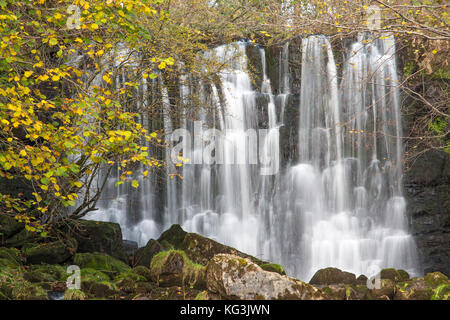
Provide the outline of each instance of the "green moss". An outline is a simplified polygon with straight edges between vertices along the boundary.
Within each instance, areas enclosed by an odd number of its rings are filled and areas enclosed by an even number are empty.
[[[83,292],[83,291],[75,289],[67,289],[65,292],[64,296],[64,300],[84,300],[88,299],[88,295]]]
[[[107,273],[122,273],[127,272],[131,270],[131,268],[123,262],[108,255],[103,253],[77,253],[74,257],[74,264],[80,266],[80,268],[89,268],[93,269]]]
[[[83,268],[80,273],[81,275],[81,281],[92,281],[96,282],[101,281],[106,281],[110,280],[110,277],[106,274],[98,270],[90,268]]]
[[[60,281],[64,281],[68,278],[69,274],[66,271],[66,267],[56,264],[51,265],[49,264],[41,264],[39,265],[33,265],[30,267],[32,271],[36,271],[48,274],[52,276],[56,280]]]
[[[149,268],[142,266],[138,266],[134,268],[133,267],[133,272],[139,275],[144,277],[147,281],[150,281],[151,279],[151,273]]]
[[[209,297],[209,296],[207,291],[203,291],[199,293],[198,293],[194,299],[195,300],[210,300]]]
[[[158,243],[159,242],[164,246],[166,246],[162,243],[166,241],[169,243],[176,249],[179,249],[185,237],[186,233],[181,227],[181,226],[177,224],[173,224],[169,229],[162,233],[161,237],[158,239]]]
[[[20,251],[18,249],[12,248],[0,247],[0,266],[4,266],[17,267],[21,265],[21,260],[22,260]]]
[[[433,290],[433,294],[431,298],[431,300],[450,300],[450,284],[446,283],[448,284],[443,284],[439,285],[436,289]]]
[[[33,283],[40,283],[55,282],[57,279],[53,276],[44,272],[43,272],[36,270],[32,270],[30,271],[26,271],[24,274],[24,278],[28,281],[32,282]]]
[[[69,259],[77,249],[77,243],[75,239],[69,239],[65,241],[61,240],[53,242],[47,243],[35,244],[24,246],[23,251],[27,258],[27,262],[32,264],[47,263],[52,264],[56,264],[61,263]]]
[[[125,279],[130,280],[137,282],[142,281],[147,281],[147,279],[143,276],[130,271],[130,272],[118,274],[115,278],[115,280]]]
[[[205,280],[205,267],[199,264],[194,263],[189,259],[184,251],[180,250],[170,250],[161,252],[160,252],[153,257],[150,267],[151,275],[152,280],[162,283],[165,282],[172,283],[173,281],[180,282],[179,285],[188,285],[192,287],[197,286],[201,286]],[[179,261],[182,260],[182,268],[178,271],[171,267],[173,261]],[[163,278],[159,277],[164,274],[168,276]],[[171,269],[167,273],[165,269]],[[176,263],[177,267],[178,263]]]
[[[104,281],[94,282],[90,281],[84,282],[82,281],[82,290],[97,298],[101,298],[108,297],[112,298],[118,293],[118,289],[116,285],[115,284],[108,281]]]
[[[15,282],[10,294],[10,298],[14,300],[48,300],[48,296],[47,291],[37,284],[33,284],[27,281],[19,281]]]
[[[399,269],[401,270],[397,270],[401,278],[401,281],[408,281],[406,280],[410,279],[410,275],[405,270]]]
[[[434,287],[436,287],[443,284],[448,284],[449,282],[448,277],[443,274],[440,272],[432,272],[434,273],[429,273],[424,277],[424,281],[428,284]]]
[[[272,264],[264,264],[260,265],[261,268],[266,271],[275,272],[280,274],[281,275],[286,275],[286,273],[284,269],[281,265],[277,264],[276,264],[270,263]]]

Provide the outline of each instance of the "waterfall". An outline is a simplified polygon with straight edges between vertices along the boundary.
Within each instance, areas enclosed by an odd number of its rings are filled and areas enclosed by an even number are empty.
[[[150,237],[155,238],[173,223],[180,223],[185,230],[198,233],[263,259],[283,264],[288,274],[308,282],[317,269],[335,267],[357,274],[369,274],[373,268],[393,267],[407,270],[412,275],[419,274],[414,238],[409,234],[405,200],[402,194],[402,130],[394,38],[388,35],[375,41],[363,34],[346,51],[339,69],[335,61],[336,53],[326,36],[311,36],[301,41],[301,93],[293,94],[289,58],[292,43],[287,41],[280,53],[279,85],[274,91],[268,72],[265,49],[257,48],[261,65],[259,85],[252,83],[248,66],[250,57],[246,55],[250,44],[243,42],[220,46],[204,54],[227,66],[218,76],[217,81],[194,81],[190,75],[182,75],[178,89],[182,114],[179,127],[191,135],[171,143],[182,143],[183,157],[190,160],[181,167],[182,178],[167,178],[164,184],[164,214],[157,213],[157,192],[152,184],[141,178],[139,191],[123,186],[113,187],[115,175],[110,181],[99,204],[100,210],[89,218],[120,222],[124,230],[124,236],[143,245]],[[298,139],[295,143],[299,154],[279,169],[280,144],[290,141],[280,141],[279,129],[286,121],[286,108],[298,107]],[[169,93],[160,78],[157,83],[143,81],[140,89],[144,96],[159,94],[162,98],[163,127],[166,134],[176,130],[172,119]],[[168,174],[172,173],[171,150],[165,152]],[[200,104],[210,106],[207,110],[196,105],[193,94],[198,96]],[[142,125],[150,126],[148,119],[143,114]],[[287,99],[296,94],[299,100]],[[298,106],[292,106],[292,101],[299,101]]]

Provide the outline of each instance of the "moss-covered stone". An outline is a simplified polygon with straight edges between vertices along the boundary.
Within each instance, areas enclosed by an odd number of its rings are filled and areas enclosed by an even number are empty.
[[[269,264],[261,264],[260,266],[263,270],[273,272],[275,272],[281,275],[286,275],[286,273],[284,269],[281,265],[277,264],[273,264],[271,263]]]
[[[134,267],[133,270],[134,273],[144,277],[147,281],[150,281],[151,279],[151,272],[149,268],[142,266],[136,266],[138,267]]]
[[[133,257],[133,265],[136,266],[143,266],[148,268],[154,255],[158,253],[159,252],[166,250],[165,249],[159,242],[153,239],[150,239],[145,246],[136,250]]]
[[[25,271],[24,274],[24,279],[25,279],[30,282],[35,283],[45,283],[54,282],[58,280],[53,276],[47,273],[39,271],[40,270],[31,270],[29,271]]]
[[[394,300],[430,300],[433,295],[433,287],[428,284],[428,283],[424,281],[424,278],[413,278],[412,280],[397,283],[395,293]]]
[[[102,281],[107,281],[111,279],[111,277],[105,273],[101,271],[91,268],[84,268],[80,270],[81,280],[82,281],[93,281],[97,282]]]
[[[434,273],[429,273],[424,277],[424,281],[430,285],[434,287],[436,287],[440,285],[449,283],[448,277],[443,274],[440,272],[432,272]]]
[[[82,290],[92,296],[96,298],[113,298],[117,295],[119,291],[115,284],[109,281],[82,281]]]
[[[366,285],[367,283],[368,277],[362,274],[356,279],[356,284],[361,285]]]
[[[369,290],[368,294],[368,298],[372,300],[390,300],[394,298],[396,285],[394,281],[390,279],[381,279],[380,282],[380,287]]]
[[[401,275],[400,274],[396,269],[392,268],[387,268],[380,271],[380,278],[383,279],[389,279],[394,281],[395,282],[401,281],[402,279]]]
[[[401,278],[401,281],[406,281],[410,279],[410,276],[408,272],[402,269],[398,270],[397,270]]]
[[[46,263],[51,264],[58,264],[64,262],[73,256],[77,249],[77,241],[72,238],[65,240],[60,240],[53,242],[37,244],[30,245],[24,246],[23,251],[24,254],[27,258],[27,263],[34,264]]]
[[[127,272],[131,270],[131,268],[123,262],[108,255],[103,253],[76,253],[73,260],[75,265],[77,265],[81,268],[90,268],[107,273],[118,273]]]
[[[87,220],[77,220],[68,222],[65,232],[76,239],[78,243],[78,248],[77,252],[84,253],[92,253],[96,252],[105,253],[113,257],[128,263],[128,258],[123,249],[122,232],[119,224],[110,222],[106,222]]]
[[[21,265],[24,260],[24,259],[19,250],[15,248],[0,247],[0,259],[4,259],[11,262],[12,265],[17,267]]]
[[[341,284],[352,284],[356,283],[356,276],[351,273],[339,270],[340,269],[330,267],[330,268],[321,269],[316,272],[312,278],[309,283],[315,285],[320,285]]]
[[[119,290],[128,293],[135,292],[137,288],[139,282],[146,282],[147,280],[146,278],[142,276],[132,272],[127,272],[129,273],[122,273],[115,277],[114,282],[114,283]]]
[[[31,232],[25,229],[22,229],[22,230],[12,236],[4,241],[3,244],[4,246],[9,247],[21,248],[23,246],[27,244],[32,245],[37,243],[41,241],[43,239],[35,232]]]
[[[64,300],[86,300],[88,299],[88,295],[82,291],[81,290],[73,289],[67,289],[64,294]]]
[[[15,218],[5,214],[0,214],[0,246],[4,241],[22,230],[24,227],[23,223],[19,223]]]
[[[159,243],[166,242],[170,243],[175,249],[180,249],[183,241],[187,232],[182,229],[180,225],[176,224],[173,224],[169,229],[162,233],[159,239],[158,240]]]
[[[289,300],[296,299],[324,299],[324,293],[313,286],[287,276],[283,276],[274,272],[269,272],[261,269],[258,265],[247,259],[232,255],[224,254],[217,254],[208,264],[206,270],[207,291],[226,299],[262,299],[266,300],[277,299]]]
[[[198,264],[192,262],[183,251],[177,250],[168,250],[170,251],[161,252],[154,256],[150,265],[151,279],[162,286],[185,286],[203,289],[206,287],[205,278],[205,268]]]
[[[36,284],[32,284],[26,281],[21,281],[16,283],[11,292],[10,298],[14,300],[48,300],[48,294],[46,290],[40,286]]]
[[[217,254],[230,254],[238,256],[243,258],[247,258],[258,265],[267,264],[267,262],[262,261],[254,257],[239,251],[231,247],[224,245],[213,240],[202,236],[198,234],[194,233],[186,233],[179,249],[183,250],[192,261],[199,264],[203,265],[207,265],[210,260]]]

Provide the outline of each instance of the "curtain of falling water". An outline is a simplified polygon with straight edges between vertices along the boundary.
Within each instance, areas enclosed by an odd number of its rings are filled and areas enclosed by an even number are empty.
[[[278,94],[274,95],[266,69],[265,53],[263,49],[259,50],[262,66],[261,89],[256,90],[252,85],[247,68],[246,44],[241,42],[216,48],[211,54],[232,65],[220,74],[220,83],[193,83],[186,76],[180,86],[181,101],[188,103],[190,93],[199,92],[202,103],[213,106],[214,114],[199,110],[195,116],[203,130],[216,128],[226,137],[223,147],[224,160],[236,164],[226,165],[204,163],[205,147],[201,140],[192,140],[189,164],[182,167],[183,181],[170,180],[166,185],[165,212],[160,222],[149,206],[140,206],[147,212],[141,222],[135,224],[124,234],[143,243],[151,237],[155,238],[173,223],[181,223],[186,230],[199,233],[259,257],[282,264],[290,275],[308,281],[317,269],[333,266],[358,274],[366,274],[372,266],[402,268],[417,274],[416,247],[408,229],[401,183],[402,169],[401,118],[395,59],[394,39],[390,37],[367,44],[363,35],[346,52],[341,75],[337,70],[332,48],[327,38],[322,36],[312,36],[302,41],[301,80],[298,137],[298,159],[291,159],[291,165],[272,176],[261,175],[262,164],[248,164],[248,129],[258,129],[261,111],[266,119],[267,134],[263,137],[257,137],[259,161],[274,161],[274,154],[279,155],[279,142],[278,127],[284,120],[287,97],[291,94],[288,62],[289,42],[282,49]],[[112,201],[97,214],[113,209],[117,220],[124,226],[130,212]],[[181,122],[183,127],[192,133],[200,129],[191,116],[185,114]],[[167,131],[174,129],[169,114],[164,113],[164,126]],[[140,195],[137,202],[145,202],[152,192],[150,186]],[[164,104],[168,105],[167,89],[153,85],[152,88],[158,87]],[[119,189],[116,193],[116,203],[131,191]]]

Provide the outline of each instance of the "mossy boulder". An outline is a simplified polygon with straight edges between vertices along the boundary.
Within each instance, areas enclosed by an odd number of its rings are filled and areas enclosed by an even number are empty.
[[[158,240],[159,244],[165,242],[170,244],[174,247],[173,248],[177,249],[181,248],[181,245],[184,240],[185,236],[187,232],[183,230],[179,224],[174,224],[167,230],[163,232]]]
[[[114,282],[114,283],[119,290],[128,293],[135,292],[139,283],[141,282],[145,282],[148,280],[143,276],[139,275],[133,272],[128,272],[126,273],[122,273],[115,277]]]
[[[402,269],[398,269],[400,270],[397,270],[401,278],[401,281],[406,281],[410,279],[410,276],[408,272]]]
[[[21,247],[27,244],[30,245],[33,245],[43,240],[40,236],[40,235],[35,232],[31,232],[25,229],[22,229],[22,230],[12,236],[4,241],[3,244],[4,246],[8,247],[23,248]]]
[[[109,275],[101,271],[91,268],[82,268],[80,274],[81,272],[81,288],[83,292],[87,294],[91,298],[100,298],[113,297],[118,293],[118,289],[111,279]]]
[[[44,283],[55,282],[57,279],[53,276],[47,273],[38,271],[36,270],[32,270],[28,271],[24,271],[24,279],[32,283]]]
[[[67,289],[64,294],[64,300],[86,300],[88,299],[88,295],[82,291],[77,289]]]
[[[327,300],[362,300],[366,298],[368,290],[365,286],[361,285],[357,285],[351,286],[353,285],[337,284],[333,284],[328,286],[320,288]]]
[[[255,263],[259,265],[267,264],[267,262],[262,261],[254,257],[239,251],[233,248],[219,243],[211,239],[207,238],[195,233],[186,233],[184,239],[181,243],[179,249],[183,250],[192,261],[199,264],[203,265],[207,265],[210,260],[217,254],[229,254],[249,259]]]
[[[150,278],[161,286],[185,286],[202,289],[206,288],[205,277],[205,268],[198,264],[192,262],[183,251],[177,250],[171,250],[158,253],[153,258],[150,267]]]
[[[250,260],[238,256],[226,254],[218,254],[213,257],[208,264],[206,270],[206,279],[208,291],[221,297],[227,299],[253,299],[260,300],[283,299],[324,299],[323,293],[318,289],[301,281],[273,272],[266,271]]]
[[[395,282],[401,281],[403,277],[402,276],[396,269],[392,268],[389,268],[381,270],[380,274],[380,278],[383,279],[389,279]]]
[[[261,264],[260,266],[263,270],[273,272],[275,272],[281,275],[286,275],[286,273],[284,269],[281,265],[277,264],[274,264],[270,263],[268,264]]]
[[[48,300],[48,294],[46,290],[41,286],[37,284],[33,284],[29,282],[24,281],[16,284],[12,289],[10,298],[13,300]]]
[[[78,248],[77,252],[84,253],[91,253],[96,252],[105,253],[111,256],[126,262],[128,262],[128,257],[123,248],[122,232],[119,224],[110,222],[106,222],[86,220],[75,220],[77,221],[72,221],[67,224],[64,231],[67,232],[78,241]]]
[[[14,248],[12,248],[0,247],[0,268],[3,267],[9,267],[13,268],[15,267],[19,267],[25,259],[23,257],[18,249]]]
[[[151,279],[151,273],[150,269],[144,266],[136,266],[138,267],[134,267],[133,270],[134,273],[144,277],[147,281],[150,281]]]
[[[368,277],[362,274],[356,279],[356,284],[359,285],[366,285],[367,283]]]
[[[119,291],[115,284],[110,281],[82,281],[82,290],[87,293],[91,296],[97,298],[107,298],[114,299],[119,293]]]
[[[55,264],[63,263],[73,256],[77,249],[77,241],[72,238],[65,240],[60,240],[52,242],[45,243],[35,244],[24,246],[23,250],[22,250],[27,259],[27,263],[32,264],[38,264],[42,263]]]
[[[23,223],[19,223],[15,218],[5,214],[0,214],[0,245],[2,245],[4,241],[24,229],[24,225]]]
[[[448,277],[442,273],[440,272],[431,272],[433,273],[429,273],[424,277],[424,281],[430,285],[434,287],[436,287],[443,284],[448,284],[449,282]]]
[[[369,290],[368,294],[368,298],[372,300],[392,300],[394,297],[396,289],[396,286],[394,281],[390,279],[380,279],[380,284],[379,288],[376,288]]]
[[[89,268],[97,270],[103,272],[103,273],[114,274],[131,271],[131,269],[128,265],[121,261],[107,254],[94,252],[95,253],[78,253],[74,255],[73,263],[81,268]]]
[[[40,265],[33,265],[29,267],[24,273],[24,278],[29,281],[35,283],[40,283],[62,281],[66,281],[67,277],[70,275],[66,273],[66,267],[59,265],[42,264]]]
[[[0,270],[0,295],[8,299],[15,300],[47,300],[48,296],[47,291],[43,287],[36,283],[32,283],[24,279],[21,269],[14,269],[4,268]]]
[[[169,248],[165,248],[157,241],[153,239],[151,239],[147,242],[146,246],[140,248],[135,251],[133,257],[132,261],[134,266],[144,266],[148,268],[150,265],[152,259],[156,254]]]
[[[394,299],[397,300],[430,300],[433,295],[433,287],[426,282],[423,277],[419,278],[414,278],[408,281],[400,282],[396,284],[396,287]]]
[[[352,273],[346,272],[336,268],[331,267],[329,268],[321,269],[317,271],[311,279],[309,283],[315,285],[321,285],[342,284],[352,284],[356,283],[356,276]]]
[[[97,282],[102,281],[107,281],[111,280],[111,277],[107,274],[101,271],[91,268],[84,268],[80,270],[81,280],[82,281],[93,281]]]

